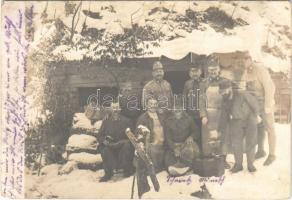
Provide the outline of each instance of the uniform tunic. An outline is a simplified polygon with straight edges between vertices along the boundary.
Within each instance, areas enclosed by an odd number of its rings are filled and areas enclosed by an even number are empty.
[[[257,98],[259,102],[260,106],[260,115],[263,121],[258,127],[258,139],[259,151],[264,151],[265,129],[268,133],[269,137],[269,152],[271,155],[275,155],[276,137],[274,123],[274,108],[275,102],[274,98],[275,92],[275,86],[267,69],[262,66],[257,65],[253,65],[252,70],[247,71],[246,76],[247,86],[247,90],[253,93]]]
[[[167,109],[171,109],[173,104],[173,95],[172,91],[171,86],[166,80],[161,80],[163,81],[159,82],[155,80],[151,80],[145,85],[143,89],[142,102],[145,108],[147,98],[152,97],[156,98],[158,101],[158,106],[162,112]]]
[[[220,119],[220,131],[225,132],[224,128],[229,125],[232,144],[232,148],[235,158],[236,164],[242,164],[243,156],[243,142],[245,137],[246,143],[245,149],[246,151],[248,164],[252,164],[254,160],[255,147],[257,140],[257,121],[256,117],[259,113],[259,108],[257,99],[254,96],[247,92],[243,91],[244,92],[234,92],[231,99],[224,99],[222,106],[222,113]]]
[[[121,115],[120,115],[118,120],[115,120],[111,117],[104,120],[102,124],[99,132],[97,138],[100,144],[98,148],[101,153],[101,155],[103,162],[103,166],[106,174],[112,174],[114,169],[118,169],[121,168],[125,170],[123,171],[128,171],[133,169],[133,164],[134,149],[127,137],[124,131],[128,128],[131,128],[133,131],[133,125],[129,119]],[[103,144],[107,136],[111,136],[113,145],[107,145],[107,146]]]
[[[158,172],[164,169],[164,164],[163,159],[164,161],[165,146],[164,125],[164,118],[162,114],[156,113],[157,117],[153,114],[148,113],[150,112],[144,112],[138,119],[135,127],[139,127],[139,125],[142,125],[146,127],[150,130],[150,134],[149,141],[146,142],[149,144],[149,152],[148,152],[153,162],[156,172]],[[160,132],[162,129],[162,133]]]
[[[202,127],[202,154],[206,156],[212,153],[226,155],[230,151],[230,147],[231,139],[227,127],[225,130],[227,131],[222,132],[220,137],[221,145],[220,150],[216,150],[216,152],[211,152],[214,150],[209,146],[211,132],[217,132],[221,124],[220,121],[222,98],[222,97],[219,93],[219,84],[224,81],[228,80],[222,77],[218,77],[214,79],[207,78],[203,81],[201,85],[201,89],[200,102],[200,117],[208,117],[208,122],[206,126]]]
[[[199,149],[197,143],[198,138],[200,133],[193,120],[184,112],[181,119],[177,119],[173,116],[170,116],[165,122],[165,134],[167,145],[167,149],[165,158],[165,162],[166,168],[179,162],[186,166],[191,166],[193,160],[199,153]],[[175,157],[174,152],[176,148],[180,151],[181,157],[179,158]],[[193,144],[187,144],[186,141],[190,136],[194,142]]]

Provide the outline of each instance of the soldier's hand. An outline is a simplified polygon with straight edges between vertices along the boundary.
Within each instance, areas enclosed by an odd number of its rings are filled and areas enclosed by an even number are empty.
[[[192,137],[188,137],[186,140],[186,144],[190,144],[194,143],[193,138]]]
[[[106,140],[102,143],[106,146],[108,146],[110,144],[108,140]]]
[[[258,124],[262,122],[262,118],[258,115],[257,116],[257,122]]]
[[[175,157],[180,157],[180,153],[179,149],[174,149],[174,153]]]
[[[135,149],[134,155],[137,157],[139,157],[139,156],[136,150]]]
[[[202,120],[202,124],[205,125],[208,123],[208,118],[207,117],[203,117]]]
[[[209,135],[210,139],[214,140],[218,139],[219,135],[219,133],[215,130],[211,130],[213,131],[210,131]]]

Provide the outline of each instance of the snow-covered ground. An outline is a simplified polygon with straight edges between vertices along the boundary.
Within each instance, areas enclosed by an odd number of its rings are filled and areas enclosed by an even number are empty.
[[[232,174],[228,171],[225,171],[224,180],[221,185],[217,182],[210,182],[219,179],[212,176],[206,184],[213,198],[220,199],[281,199],[290,197],[291,180],[291,172],[290,168],[291,154],[291,129],[289,124],[276,124],[277,142],[277,159],[270,167],[263,166],[264,159],[256,160],[255,165],[258,171],[252,175],[247,171],[245,162],[244,164],[245,170],[236,174]],[[56,165],[49,165],[42,169],[43,175],[40,176],[34,175],[29,171],[26,172],[25,182],[26,194],[26,198],[51,198],[49,197],[63,198],[130,198],[131,191],[132,177],[126,178],[116,175],[110,182],[102,183],[98,182],[104,172],[101,170],[95,172],[88,170],[75,170],[67,175],[57,175],[60,166]],[[175,181],[168,180],[166,172],[162,172],[157,175],[161,186],[160,192],[151,191],[144,194],[143,198],[165,198],[172,199],[193,198],[190,194],[200,189],[200,177],[196,175],[188,175],[178,178],[182,181],[189,181],[179,183]],[[233,156],[229,155],[228,159],[230,163],[233,163]],[[135,186],[135,198],[137,198],[137,189]],[[266,149],[268,148],[266,143]]]

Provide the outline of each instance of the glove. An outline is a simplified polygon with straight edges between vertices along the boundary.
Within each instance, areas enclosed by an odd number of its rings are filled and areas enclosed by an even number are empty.
[[[262,122],[262,118],[258,115],[257,116],[257,122],[258,124]]]

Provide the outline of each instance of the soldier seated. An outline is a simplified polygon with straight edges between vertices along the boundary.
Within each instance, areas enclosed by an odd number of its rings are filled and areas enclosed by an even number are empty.
[[[147,111],[140,116],[137,121],[137,128],[141,125],[149,129],[150,131],[150,137],[147,139],[150,141],[146,141],[148,145],[147,146],[148,152],[153,162],[155,169],[156,173],[164,169],[164,161],[163,163],[165,147],[164,144],[165,137],[164,136],[163,121],[163,116],[157,112],[158,108],[158,102],[157,100],[153,98],[149,98],[146,102]]]
[[[191,118],[183,109],[182,105],[178,105],[172,110],[172,115],[167,118],[165,122],[165,135],[167,147],[165,158],[165,165],[168,172],[172,176],[178,176],[184,174],[191,169],[194,158],[200,155],[197,143],[200,133],[194,122]]]
[[[111,112],[107,118],[103,122],[99,132],[97,138],[100,144],[98,148],[101,153],[101,157],[102,157],[105,174],[99,181],[102,182],[110,180],[113,175],[113,170],[122,168],[124,171],[124,176],[127,177],[133,173],[134,169],[133,165],[134,149],[124,131],[128,128],[133,128],[133,125],[129,119],[125,117],[120,114],[120,108],[118,103],[112,103],[111,108]]]

